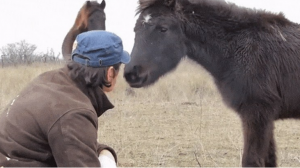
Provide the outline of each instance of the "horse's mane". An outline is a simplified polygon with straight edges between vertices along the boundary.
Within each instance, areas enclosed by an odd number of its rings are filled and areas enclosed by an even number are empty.
[[[220,17],[226,18],[230,18],[237,21],[244,22],[256,22],[263,25],[276,22],[278,24],[285,25],[289,23],[292,23],[287,19],[286,19],[283,13],[275,13],[271,12],[261,9],[250,8],[239,6],[233,3],[224,1],[225,0],[177,0],[179,3],[188,5],[191,8],[202,8],[202,9],[206,7],[208,8],[212,8],[213,7],[215,9],[214,14],[215,14]],[[257,22],[259,19],[259,23]]]
[[[206,7],[210,8],[213,7],[216,9],[215,15],[216,14],[221,17],[228,17],[233,18],[236,20],[240,20],[244,22],[246,18],[248,21],[253,20],[262,19],[263,22],[275,22],[284,25],[289,23],[291,22],[287,19],[286,19],[283,13],[276,13],[268,12],[264,10],[260,10],[252,8],[248,8],[235,5],[236,4],[229,2],[224,1],[226,0],[139,0],[139,5],[136,11],[137,16],[139,14],[149,7],[155,5],[163,5],[168,6],[165,4],[176,3],[175,7],[177,11],[184,10],[186,13],[189,9],[192,10],[198,9]]]
[[[136,11],[136,15],[140,14],[143,11],[149,7],[153,5],[161,5],[170,6],[175,3],[176,0],[139,0],[139,5]]]
[[[137,14],[141,13],[141,12],[147,8],[152,5],[156,2],[158,1],[156,0],[140,0],[139,3],[139,5],[137,9]]]

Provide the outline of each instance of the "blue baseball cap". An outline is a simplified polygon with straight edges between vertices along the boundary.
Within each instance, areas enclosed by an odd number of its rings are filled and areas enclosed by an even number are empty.
[[[103,67],[110,66],[115,64],[122,63],[126,64],[130,62],[130,56],[128,52],[123,50],[123,47],[121,38],[115,34],[107,31],[99,30],[95,30],[91,31],[88,31],[80,34],[76,37],[77,45],[72,54],[72,61],[91,67]]]

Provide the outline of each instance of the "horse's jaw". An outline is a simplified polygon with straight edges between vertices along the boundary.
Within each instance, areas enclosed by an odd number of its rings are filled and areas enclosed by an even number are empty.
[[[124,76],[127,82],[130,86],[130,87],[137,88],[145,87],[149,85],[151,84],[147,84],[148,75],[142,77],[138,76],[134,76],[128,77],[130,76],[126,75]]]

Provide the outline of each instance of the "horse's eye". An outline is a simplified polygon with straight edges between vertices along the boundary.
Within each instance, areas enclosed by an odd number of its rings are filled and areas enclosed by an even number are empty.
[[[168,29],[164,27],[161,27],[160,30],[162,32],[166,32]]]

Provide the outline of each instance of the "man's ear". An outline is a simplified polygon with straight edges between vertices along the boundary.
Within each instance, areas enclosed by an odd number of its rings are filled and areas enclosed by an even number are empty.
[[[115,71],[113,67],[114,66],[110,66],[109,68],[108,66],[106,77],[108,82],[112,82],[115,76]]]

